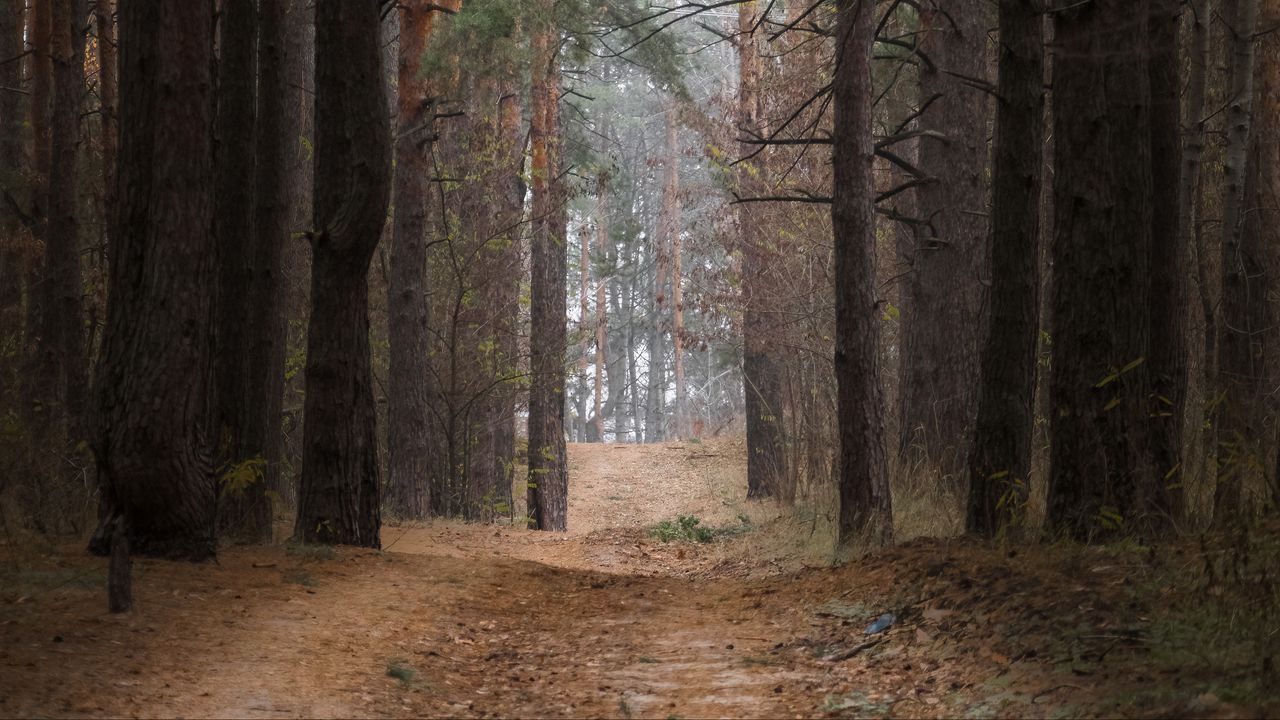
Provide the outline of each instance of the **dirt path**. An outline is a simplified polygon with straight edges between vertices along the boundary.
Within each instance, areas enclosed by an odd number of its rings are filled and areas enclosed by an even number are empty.
[[[0,599],[0,716],[287,717],[324,716],[805,717],[830,714],[953,717],[1151,714],[1191,707],[1163,696],[1142,705],[1139,647],[1118,641],[1147,609],[1124,606],[1116,567],[1012,560],[977,545],[919,542],[841,568],[805,570],[805,542],[767,506],[748,506],[741,495],[742,447],[722,444],[641,448],[573,447],[572,532],[559,536],[449,523],[385,530],[386,552],[279,547],[225,549],[216,565],[196,566],[144,561],[135,568],[136,611],[121,617],[103,613],[103,564],[69,546],[6,562]],[[696,515],[705,526],[739,528],[740,534],[709,543],[659,542],[645,529],[681,514]],[[864,624],[887,610],[898,615],[894,626],[865,648]],[[1086,572],[1107,592],[1086,588],[1077,579]],[[1071,626],[1091,617],[1087,632]]]

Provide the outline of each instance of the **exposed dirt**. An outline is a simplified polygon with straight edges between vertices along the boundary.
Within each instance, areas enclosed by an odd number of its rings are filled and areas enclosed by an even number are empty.
[[[803,717],[829,715],[932,717],[1131,715],[1262,716],[1280,706],[1234,704],[1210,691],[1254,674],[1163,659],[1152,647],[1163,603],[1175,605],[1175,589],[1155,587],[1155,554],[1045,547],[1015,552],[971,542],[918,541],[833,568],[811,567],[822,554],[804,524],[779,517],[775,507],[744,502],[742,444],[724,443],[653,447],[572,446],[571,533],[552,537],[515,528],[438,523],[426,528],[386,528],[383,552],[292,547],[226,548],[216,564],[198,566],[141,560],[135,567],[135,611],[119,617],[105,613],[104,564],[70,545],[16,555],[9,547],[0,574],[0,716],[121,716],[250,717],[343,716]],[[647,528],[680,515],[697,515],[700,525],[734,530],[709,542],[660,542]],[[896,616],[887,632],[867,637],[863,628],[886,611]]]

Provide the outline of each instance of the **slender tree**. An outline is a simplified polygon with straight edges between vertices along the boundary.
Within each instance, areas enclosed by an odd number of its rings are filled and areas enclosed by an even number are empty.
[[[201,410],[207,385],[211,302],[215,280],[212,267],[213,155],[212,1],[176,3],[123,3],[119,12],[121,138],[118,175],[118,206],[111,250],[108,309],[95,380],[94,454],[109,510],[100,535],[128,541],[133,553],[199,561],[214,555],[215,485],[207,451]]]
[[[1036,0],[1001,0],[999,7],[999,79],[993,175],[993,204],[991,226],[991,286],[989,292],[990,315],[982,345],[978,411],[968,457],[969,499],[966,527],[970,532],[991,537],[1017,517],[1027,502],[1031,461],[1039,320],[1040,195],[1044,130],[1044,21]]]
[[[368,270],[384,225],[390,194],[391,136],[382,69],[379,0],[319,0],[316,6],[316,115],[314,227],[311,234],[312,260],[311,315],[307,346],[304,445],[295,536],[305,541],[380,547],[380,489],[369,341]]]
[[[842,544],[860,540],[878,546],[892,541],[892,516],[883,438],[883,409],[877,373],[877,352],[879,316],[875,294],[875,216],[872,201],[873,186],[871,128],[872,87],[870,62],[875,20],[874,3],[869,0],[839,0],[836,33],[836,56],[832,90],[834,103],[832,220],[834,232],[834,262],[836,329],[834,360],[837,384],[839,522],[838,535]]]
[[[20,190],[25,132],[20,96],[17,92],[0,91],[0,388],[9,391],[12,374],[17,368],[18,349],[22,336],[21,310],[26,259],[20,243],[21,218],[9,200],[16,202],[25,195]],[[4,0],[0,5],[0,58],[15,58],[23,52],[23,0]],[[17,88],[21,83],[21,62],[13,61],[0,64],[0,87]]]
[[[533,203],[533,231],[531,257],[531,380],[529,406],[528,453],[529,474],[527,504],[530,529],[562,531],[567,529],[568,483],[564,420],[566,329],[566,256],[565,219],[559,174],[560,161],[558,144],[560,75],[557,35],[550,18],[555,0],[541,0],[542,24],[533,34],[532,71],[531,179]]]

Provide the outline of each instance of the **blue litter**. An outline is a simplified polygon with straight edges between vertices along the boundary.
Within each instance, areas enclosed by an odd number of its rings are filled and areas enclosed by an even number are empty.
[[[893,625],[897,618],[891,613],[885,613],[867,627],[864,632],[867,635],[873,635],[883,632]]]

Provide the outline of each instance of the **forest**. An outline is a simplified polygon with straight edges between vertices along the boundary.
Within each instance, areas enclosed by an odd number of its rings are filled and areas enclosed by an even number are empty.
[[[1280,282],[1280,92],[1280,0],[0,0],[0,717],[1266,717],[1280,714]]]

